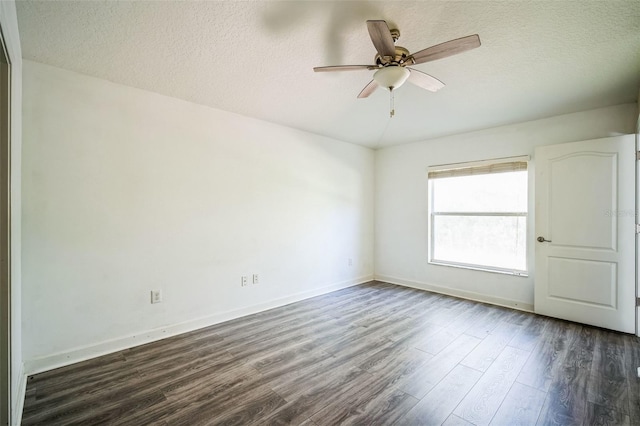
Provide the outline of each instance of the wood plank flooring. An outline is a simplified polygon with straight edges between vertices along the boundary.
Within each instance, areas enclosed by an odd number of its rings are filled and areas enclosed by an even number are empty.
[[[640,364],[640,342],[636,337],[517,311],[378,282],[371,282],[167,339],[29,377],[23,416],[23,425],[109,424],[126,425],[290,424],[312,426],[344,424],[378,425],[606,425],[640,424],[640,382],[635,373]]]

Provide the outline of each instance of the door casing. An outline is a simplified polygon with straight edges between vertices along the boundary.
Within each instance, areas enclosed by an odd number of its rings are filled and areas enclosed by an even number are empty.
[[[11,412],[12,404],[12,357],[11,342],[12,338],[11,291],[11,186],[11,162],[10,93],[11,73],[10,75],[10,62],[1,28],[0,29],[0,361],[0,424],[7,425],[13,421]]]

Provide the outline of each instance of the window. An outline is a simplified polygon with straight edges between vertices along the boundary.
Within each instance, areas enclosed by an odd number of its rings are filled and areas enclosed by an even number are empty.
[[[430,220],[430,242],[429,259],[430,263],[521,275],[526,275],[527,197],[527,156],[471,163],[430,167],[428,171]]]

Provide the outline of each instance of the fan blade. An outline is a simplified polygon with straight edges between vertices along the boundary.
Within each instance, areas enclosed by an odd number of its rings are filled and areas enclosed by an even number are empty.
[[[417,86],[430,91],[435,92],[439,90],[445,86],[441,81],[427,74],[417,70],[407,67],[408,70],[409,68],[410,74],[407,81]]]
[[[324,72],[341,71],[364,70],[370,70],[377,69],[379,66],[371,65],[341,65],[339,66],[334,66],[314,67],[314,72]]]
[[[366,85],[357,97],[358,98],[366,98],[370,95],[377,89],[379,85],[378,84],[375,80],[372,80],[371,82]]]
[[[382,57],[387,56],[395,57],[395,47],[393,38],[389,29],[385,21],[383,20],[368,20],[367,23],[368,31],[371,39],[377,51]]]
[[[475,35],[473,35],[445,42],[419,51],[411,55],[414,59],[414,63],[418,64],[436,60],[464,52],[478,47],[481,45],[479,37],[476,33]]]

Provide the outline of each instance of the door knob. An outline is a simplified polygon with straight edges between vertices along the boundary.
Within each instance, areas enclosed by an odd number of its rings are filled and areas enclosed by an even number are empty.
[[[537,238],[538,243],[539,242],[551,242],[551,240],[546,240],[544,237],[540,236]]]

